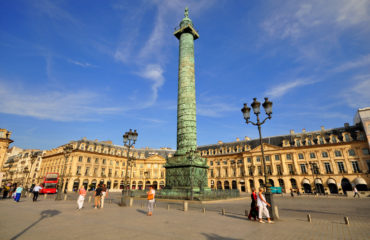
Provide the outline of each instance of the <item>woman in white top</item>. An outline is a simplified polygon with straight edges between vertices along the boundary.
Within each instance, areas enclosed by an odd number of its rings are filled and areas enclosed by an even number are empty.
[[[264,214],[268,220],[268,223],[273,223],[270,218],[268,208],[267,210],[267,206],[271,207],[271,206],[266,200],[264,195],[263,194],[263,190],[265,190],[261,187],[260,189],[259,187],[259,192],[257,195],[257,202],[259,217],[259,222],[261,223],[265,223],[262,219],[262,214]]]

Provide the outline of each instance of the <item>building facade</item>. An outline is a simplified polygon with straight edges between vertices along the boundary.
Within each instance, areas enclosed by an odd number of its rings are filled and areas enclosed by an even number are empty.
[[[64,145],[46,152],[43,157],[43,162],[40,171],[40,176],[42,177],[49,173],[60,173],[65,172],[65,180],[63,184],[63,189],[70,191],[77,190],[82,184],[87,189],[91,190],[96,188],[97,184],[102,183],[106,184],[110,191],[121,191],[124,187],[124,182],[127,160],[127,147],[114,145],[108,141],[92,141],[85,139],[77,141],[73,141],[69,143],[73,146],[73,150],[68,159],[65,165],[65,158],[63,150]],[[166,158],[173,156],[174,150],[168,149],[152,149],[147,148],[143,149],[131,149],[130,154],[131,164],[128,168],[128,174],[131,178],[131,189],[145,189],[147,185],[152,185],[156,188],[163,188],[165,183],[165,170],[163,166],[166,162]],[[42,183],[42,178],[37,180]]]
[[[282,187],[283,192],[296,191],[307,193],[313,192],[331,194],[343,193],[347,191],[351,191],[354,185],[359,190],[367,190],[367,185],[370,181],[369,173],[370,165],[369,145],[362,124],[352,126],[346,125],[341,128],[326,130],[322,127],[321,131],[295,133],[291,131],[289,135],[264,138],[263,144],[269,182],[273,186]],[[264,185],[263,166],[259,139],[251,140],[247,138],[242,141],[238,140],[230,143],[221,143],[198,147],[201,152],[202,156],[207,158],[209,167],[208,178],[209,186],[214,189],[238,189],[243,192],[250,192],[253,187],[257,188]]]
[[[10,139],[11,133],[11,132],[5,129],[1,129],[0,127],[0,183],[2,182],[5,175],[6,171],[2,169],[4,163],[6,159],[9,146],[9,145],[14,141]]]
[[[44,152],[36,149],[30,149],[24,150],[16,147],[12,147],[9,151],[7,155],[7,159],[4,164],[3,167],[5,174],[3,181],[4,182],[14,183],[21,184],[26,187],[30,187],[35,184],[39,176],[42,160],[42,156]]]

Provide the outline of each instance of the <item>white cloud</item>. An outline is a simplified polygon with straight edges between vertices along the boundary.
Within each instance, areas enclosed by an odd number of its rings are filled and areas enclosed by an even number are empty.
[[[316,82],[309,79],[297,79],[292,81],[279,84],[279,85],[271,87],[271,88],[266,91],[265,95],[272,98],[276,98],[281,97],[286,94],[290,91],[296,88],[306,85],[312,84]]]
[[[201,103],[197,105],[197,114],[201,116],[212,117],[225,117],[228,112],[233,112],[240,111],[239,108],[227,103],[218,102],[216,103]]]
[[[69,59],[68,61],[71,63],[72,63],[78,66],[85,67],[83,68],[90,67],[95,67],[95,66],[87,62],[81,62]]]
[[[370,74],[368,75],[363,75],[355,77],[354,79],[350,81],[351,85],[345,90],[343,91],[342,95],[348,106],[355,108],[368,107],[370,106]]]
[[[1,82],[0,83],[0,112],[10,114],[34,117],[40,119],[47,119],[57,121],[93,121],[100,120],[103,114],[116,114],[122,112],[123,108],[99,106],[96,100],[100,97],[98,94],[86,91],[71,92],[59,91],[44,91],[40,90],[34,91],[28,91],[23,88],[19,88],[11,87]]]
[[[333,69],[333,72],[342,72],[350,70],[355,68],[359,68],[368,65],[370,65],[370,54],[365,56],[364,56],[356,60],[347,62]]]
[[[145,106],[149,106],[153,105],[156,101],[158,97],[158,91],[160,87],[164,84],[165,79],[163,75],[163,70],[161,66],[157,64],[150,64],[146,66],[145,67],[142,72],[139,72],[138,75],[142,77],[150,80],[152,84],[151,85],[152,94],[151,98],[145,105]]]

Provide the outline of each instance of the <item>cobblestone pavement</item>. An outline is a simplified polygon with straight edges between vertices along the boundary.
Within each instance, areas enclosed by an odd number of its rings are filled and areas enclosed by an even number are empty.
[[[103,209],[94,210],[91,203],[85,200],[85,207],[80,211],[76,210],[75,195],[70,195],[68,201],[54,201],[54,195],[45,200],[42,195],[39,202],[33,203],[30,198],[22,198],[18,204],[9,199],[0,201],[0,240],[11,239],[100,239],[148,239],[152,240],[161,239],[221,239],[225,240],[250,239],[370,239],[370,199],[297,197],[293,199],[288,197],[276,197],[275,201],[279,208],[281,220],[271,224],[261,224],[247,220],[244,214],[245,209],[249,209],[250,201],[248,199],[221,201],[204,204],[189,204],[189,212],[182,212],[182,202],[172,202],[158,201],[152,217],[146,216],[145,201],[136,199],[133,207],[121,208],[116,204],[119,200],[119,194],[111,194]],[[308,212],[312,215],[312,222],[308,224],[306,216]],[[345,225],[343,216],[349,216],[350,225]],[[226,208],[226,216],[221,215],[221,208]],[[207,209],[205,214],[200,211],[203,207]],[[166,210],[169,204],[171,209]]]

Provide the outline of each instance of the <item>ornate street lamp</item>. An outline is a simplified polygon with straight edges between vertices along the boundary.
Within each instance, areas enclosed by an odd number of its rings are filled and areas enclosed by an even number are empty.
[[[273,195],[271,192],[271,185],[269,181],[268,180],[268,175],[264,153],[263,146],[261,130],[261,126],[265,123],[267,119],[271,119],[272,111],[272,102],[267,99],[269,98],[265,98],[265,102],[262,105],[264,109],[267,116],[261,123],[259,116],[261,103],[256,100],[258,99],[254,98],[252,103],[251,106],[255,115],[256,115],[257,121],[256,123],[250,121],[250,114],[251,110],[245,102],[244,106],[241,110],[243,114],[244,119],[245,119],[247,124],[250,123],[258,127],[260,142],[262,158],[263,161],[264,175],[266,190],[266,194],[265,192],[266,199],[271,205],[270,214],[272,218],[274,218],[273,203]]]
[[[128,166],[131,162],[130,155],[130,151],[131,147],[135,144],[136,140],[137,140],[138,134],[135,129],[133,132],[131,128],[128,133],[127,131],[123,136],[123,140],[124,146],[126,146],[128,148],[127,155],[127,159],[125,177],[124,184],[124,188],[122,191],[121,201],[120,206],[126,206],[126,199],[125,199],[129,193],[128,188],[127,190],[128,174]],[[131,181],[132,167],[131,167],[129,188],[131,185]]]
[[[73,150],[73,146],[69,144],[69,145],[64,146],[63,150],[64,158],[65,156],[64,166],[61,172],[58,183],[58,190],[57,195],[55,199],[56,200],[62,200],[62,195],[64,180],[64,176],[65,174],[68,161],[68,159]]]

